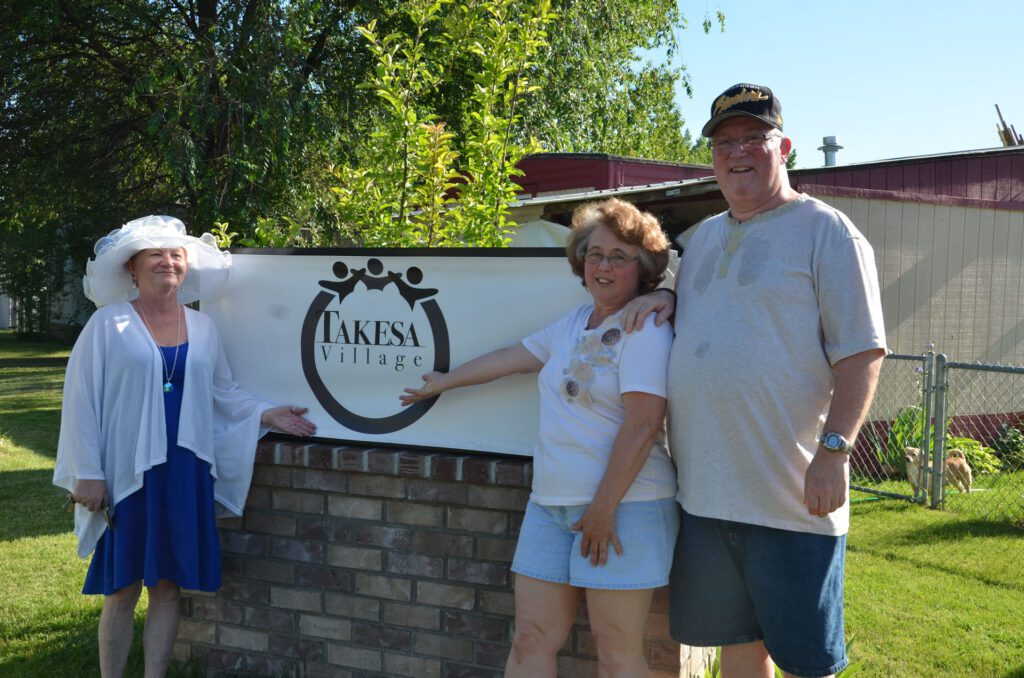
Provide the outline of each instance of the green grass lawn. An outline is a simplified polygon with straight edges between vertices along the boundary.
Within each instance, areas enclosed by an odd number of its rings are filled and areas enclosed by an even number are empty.
[[[1024,531],[1007,520],[998,521],[969,514],[933,511],[904,502],[888,500],[854,503],[846,569],[847,634],[855,637],[851,652],[859,676],[972,677],[1024,677]],[[47,364],[40,366],[0,366],[0,671],[0,676],[96,676],[98,663],[95,638],[100,598],[79,594],[88,563],[75,557],[71,514],[60,511],[62,492],[50,484],[58,432],[63,367]],[[68,348],[50,344],[26,344],[15,341],[10,332],[0,331],[0,359],[60,358]],[[127,675],[142,674],[140,624]],[[140,623],[145,609],[145,597],[137,610]],[[186,673],[179,667],[171,675]]]
[[[18,366],[0,366],[0,593],[0,676],[85,676],[98,674],[98,656],[95,637],[101,602],[100,597],[79,594],[88,563],[76,557],[71,514],[61,510],[65,493],[51,484],[59,426],[60,403],[64,369],[52,360],[68,356],[69,348],[58,344],[17,342],[10,331],[0,332],[0,361],[15,358]],[[127,675],[142,675],[141,651],[134,653]],[[43,359],[38,366],[23,366],[24,360]]]
[[[863,676],[1024,676],[1024,577],[1021,573],[1024,556],[1024,532],[1010,523],[979,520],[973,516],[934,511],[903,502],[889,500],[854,505],[846,566],[847,634],[855,636],[853,658],[864,663]]]

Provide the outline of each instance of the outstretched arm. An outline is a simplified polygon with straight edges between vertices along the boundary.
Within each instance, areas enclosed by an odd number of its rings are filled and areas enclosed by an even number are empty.
[[[399,397],[404,407],[454,388],[486,383],[511,374],[538,372],[544,364],[521,344],[516,344],[478,357],[447,373],[431,372],[423,375],[424,385],[418,389],[414,388],[404,388],[404,394]]]
[[[881,349],[872,349],[845,358],[833,365],[834,377],[833,396],[824,431],[835,431],[852,442],[858,433],[872,401],[885,352]],[[849,454],[825,450],[819,446],[813,459],[805,474],[804,502],[812,515],[824,516],[839,508],[846,502],[849,486]]]

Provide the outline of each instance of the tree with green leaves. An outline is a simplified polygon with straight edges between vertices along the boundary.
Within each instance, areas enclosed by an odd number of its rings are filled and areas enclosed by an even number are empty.
[[[336,144],[350,133],[350,121],[367,96],[357,88],[371,62],[354,27],[368,21],[382,3],[327,3],[317,2],[130,0],[114,3],[89,0],[38,2],[15,0],[0,8],[0,254],[0,286],[19,299],[28,316],[21,329],[41,328],[67,275],[78,277],[94,239],[131,218],[146,213],[174,213],[199,232],[225,221],[249,237],[262,222],[287,215],[315,225],[316,193]]]
[[[381,243],[442,245],[500,243],[507,228],[502,205],[514,193],[515,160],[526,150],[607,152],[680,160],[701,160],[701,145],[685,133],[670,90],[686,83],[683,71],[637,63],[635,51],[665,45],[675,54],[674,31],[684,23],[674,3],[663,0],[468,0],[461,2],[410,0],[98,0],[11,0],[0,7],[0,288],[18,297],[27,316],[22,328],[43,327],[67,280],[77,280],[95,239],[127,220],[148,213],[170,213],[183,219],[193,231],[215,230],[249,244]],[[345,203],[346,190],[366,195],[399,187],[398,200],[382,195],[375,216]],[[400,175],[373,174],[403,153]],[[397,105],[387,95],[404,87],[415,94]],[[400,107],[415,116],[395,122]],[[405,85],[386,79],[415,75]]]
[[[686,68],[670,65],[680,48],[676,34],[690,24],[679,10],[676,0],[636,0],[629,2],[578,0],[556,0],[554,10],[560,17],[553,31],[550,50],[535,78],[542,88],[524,116],[524,133],[536,137],[545,150],[563,152],[599,152],[626,156],[711,164],[710,150],[699,136],[695,139],[684,129],[685,122],[675,102],[676,89],[681,87],[688,95],[693,94]],[[725,16],[720,12],[702,17],[701,30],[708,34],[716,23],[724,31]],[[664,63],[645,62],[638,54],[654,50],[664,51]]]
[[[407,15],[413,29],[380,37],[374,23],[362,30],[378,66],[364,86],[376,93],[383,110],[370,118],[352,161],[335,168],[338,221],[344,224],[346,241],[391,245],[493,245],[505,242],[507,202],[515,196],[515,162],[531,150],[584,151],[710,163],[710,150],[705,140],[690,138],[674,100],[676,85],[690,86],[684,70],[639,63],[635,50],[665,48],[670,57],[677,48],[674,30],[686,24],[672,0],[590,3],[556,0],[557,13],[551,14],[547,1],[530,3],[508,1],[456,3],[445,0],[410,0],[399,10]],[[462,82],[472,86],[467,97],[454,96]],[[702,27],[707,33],[713,24],[707,16]]]
[[[351,161],[334,169],[337,214],[347,241],[377,246],[500,246],[506,242],[508,205],[518,189],[512,178],[521,173],[515,166],[524,155],[539,148],[534,142],[518,142],[515,133],[526,97],[537,89],[528,78],[547,42],[546,26],[553,20],[548,0],[536,0],[524,9],[511,0],[481,0],[459,3],[448,0],[409,0],[402,9],[413,28],[407,33],[378,34],[375,21],[360,29],[378,65],[363,86],[377,95],[382,109],[365,124]],[[438,95],[462,77],[470,85],[459,116],[461,129],[452,131],[434,108]]]

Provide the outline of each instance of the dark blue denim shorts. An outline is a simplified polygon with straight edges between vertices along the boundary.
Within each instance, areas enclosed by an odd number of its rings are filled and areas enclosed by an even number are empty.
[[[789,531],[690,515],[684,510],[670,578],[670,631],[675,640],[692,646],[721,646],[762,640],[777,667],[797,676],[827,676],[846,666],[843,612],[843,581],[846,538]]]

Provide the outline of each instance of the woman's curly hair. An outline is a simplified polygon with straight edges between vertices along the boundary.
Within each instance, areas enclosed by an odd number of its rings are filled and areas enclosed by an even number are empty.
[[[663,279],[669,256],[669,242],[660,225],[658,219],[651,214],[640,210],[631,203],[614,198],[588,203],[580,206],[574,212],[571,225],[572,230],[566,246],[566,252],[573,273],[584,280],[584,258],[592,232],[599,225],[604,225],[620,240],[628,244],[637,246],[640,266],[639,293],[644,294],[656,289]]]

